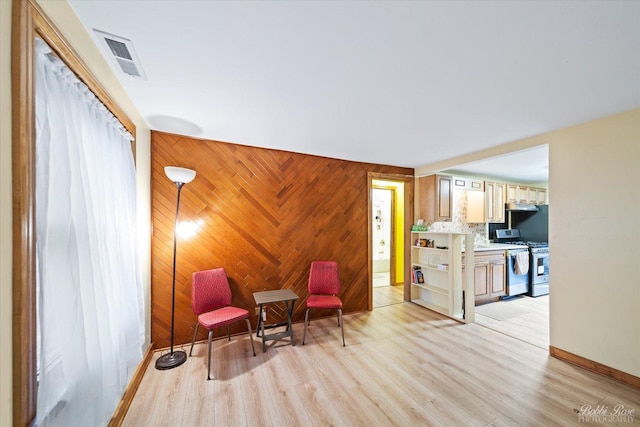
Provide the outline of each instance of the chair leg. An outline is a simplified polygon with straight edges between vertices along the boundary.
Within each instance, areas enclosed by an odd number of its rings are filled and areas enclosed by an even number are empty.
[[[228,334],[228,339],[230,342],[230,325],[227,326]]]
[[[307,308],[305,313],[305,317],[304,328],[302,344],[305,345],[306,331],[308,323],[309,308]]]
[[[207,380],[211,380],[210,374],[211,360],[211,349],[212,341],[213,329],[211,329],[210,331],[209,329],[208,342],[208,376]]]
[[[247,323],[249,335],[254,358],[256,355],[253,339],[251,325],[249,319],[245,319]]]
[[[345,341],[344,334],[344,330],[342,316],[342,310],[340,309],[338,309],[338,315],[339,323],[341,327],[342,337],[343,342],[343,346],[346,346]]]
[[[195,329],[192,341],[191,348],[189,354],[190,358],[191,357],[194,344],[197,334],[199,326],[199,322],[196,322]]]

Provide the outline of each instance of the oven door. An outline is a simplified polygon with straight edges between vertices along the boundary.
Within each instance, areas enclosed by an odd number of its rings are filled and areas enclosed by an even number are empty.
[[[548,250],[544,252],[532,252],[531,273],[532,280],[532,284],[547,284],[549,281],[549,255]]]
[[[506,253],[507,262],[506,285],[506,296],[513,296],[523,294],[529,292],[529,273],[521,274],[516,274],[516,253],[521,252],[529,252],[525,249],[523,250],[507,250]]]

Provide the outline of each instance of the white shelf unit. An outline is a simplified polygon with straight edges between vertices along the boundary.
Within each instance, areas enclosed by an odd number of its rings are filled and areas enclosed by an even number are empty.
[[[469,323],[474,321],[474,307],[473,268],[465,268],[463,273],[467,275],[467,289],[462,289],[462,282],[463,266],[462,262],[463,242],[466,242],[464,251],[472,256],[465,257],[466,264],[473,265],[473,234],[467,233],[452,233],[421,231],[412,231],[411,264],[411,301],[422,306],[455,319],[462,322]],[[414,272],[418,268],[423,278],[423,282],[418,283]],[[419,244],[420,240],[434,242],[428,247]]]

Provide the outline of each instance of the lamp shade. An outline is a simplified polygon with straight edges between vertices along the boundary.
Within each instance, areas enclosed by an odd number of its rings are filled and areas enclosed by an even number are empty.
[[[166,166],[164,169],[167,177],[172,181],[178,183],[183,183],[185,184],[190,182],[194,179],[196,175],[196,171],[190,169],[178,167],[170,166]]]

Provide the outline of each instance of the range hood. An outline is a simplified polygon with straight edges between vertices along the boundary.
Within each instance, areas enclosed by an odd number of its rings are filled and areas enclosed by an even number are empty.
[[[512,203],[506,203],[506,211],[524,211],[533,212],[538,211],[538,209],[536,205],[529,204],[525,203],[516,203],[510,202]]]

